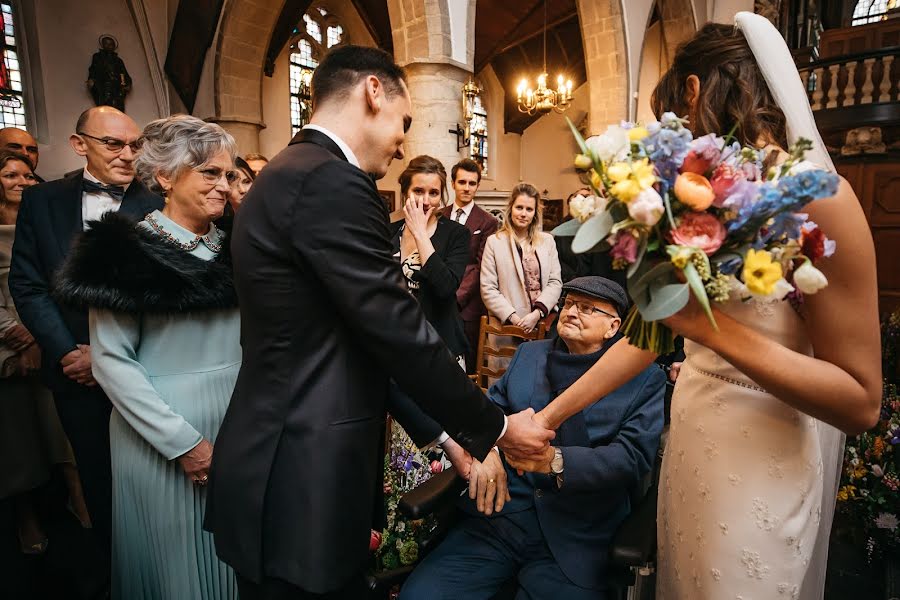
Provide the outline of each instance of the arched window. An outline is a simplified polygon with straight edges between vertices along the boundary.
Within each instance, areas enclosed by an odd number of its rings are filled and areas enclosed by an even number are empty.
[[[0,127],[17,127],[26,130],[25,108],[23,90],[22,72],[19,61],[18,37],[13,6],[10,2],[4,1],[0,3],[0,26],[2,26],[4,38],[3,43],[3,59],[0,63]]]
[[[875,22],[886,19],[889,11],[898,7],[898,0],[861,0],[857,2],[853,13],[851,25],[853,26],[862,25]]]
[[[335,46],[347,43],[343,28],[332,15],[322,8],[314,8],[305,14],[294,30],[294,36],[290,44],[290,107],[292,135],[297,133],[309,120],[311,113],[311,105],[310,84],[313,72],[328,49]]]
[[[470,158],[479,163],[482,169],[482,176],[488,175],[488,137],[487,112],[482,101],[482,95],[479,94],[474,97],[472,114],[473,118],[470,125]]]

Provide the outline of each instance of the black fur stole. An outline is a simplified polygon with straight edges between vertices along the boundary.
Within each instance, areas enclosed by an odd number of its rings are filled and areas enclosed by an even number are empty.
[[[80,309],[97,308],[129,313],[178,313],[237,307],[237,300],[234,288],[229,239],[225,239],[222,250],[213,260],[207,261],[196,257],[148,229],[136,227],[136,221],[109,211],[77,238],[72,250],[57,274],[53,294],[58,302]]]

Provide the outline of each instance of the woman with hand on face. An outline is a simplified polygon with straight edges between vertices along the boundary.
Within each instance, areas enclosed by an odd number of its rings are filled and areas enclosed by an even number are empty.
[[[135,163],[137,175],[149,188],[165,196],[165,206],[136,224],[115,213],[107,213],[83,234],[63,269],[57,293],[62,301],[89,308],[94,376],[115,406],[110,421],[113,487],[113,598],[141,599],[186,598],[205,600],[234,599],[238,594],[232,569],[217,559],[212,536],[202,528],[213,445],[231,397],[241,363],[239,322],[227,233],[213,223],[222,216],[234,176],[235,140],[218,125],[182,115],[150,122],[143,132],[144,145]]]
[[[541,230],[542,224],[539,192],[532,184],[520,183],[512,191],[504,213],[503,223],[497,233],[487,239],[481,267],[481,294],[490,317],[495,322],[517,326],[528,332],[534,331],[539,320],[554,311],[562,290],[561,269],[555,242],[551,235]]]
[[[405,218],[393,225],[393,243],[394,257],[398,260],[409,291],[418,301],[427,320],[433,326],[461,367],[465,370],[464,355],[468,346],[456,301],[456,294],[469,259],[470,233],[465,227],[442,216],[440,210],[448,201],[446,170],[439,160],[425,154],[412,159],[399,178],[404,205],[402,211]],[[464,477],[469,466],[460,461],[464,451],[451,439],[443,439],[441,428],[421,411],[413,401],[395,386],[391,388],[389,412],[402,423],[413,441],[420,447],[426,447],[440,437],[442,446]]]
[[[0,152],[0,400],[0,499],[12,498],[15,506],[20,549],[25,554],[41,554],[47,549],[48,541],[34,507],[32,491],[49,480],[53,465],[61,465],[69,490],[69,508],[85,528],[91,526],[71,448],[60,423],[51,394],[38,380],[37,375],[41,360],[40,350],[34,339],[21,322],[7,285],[16,220],[24,189],[37,183],[33,174],[31,162],[27,157],[7,152]]]

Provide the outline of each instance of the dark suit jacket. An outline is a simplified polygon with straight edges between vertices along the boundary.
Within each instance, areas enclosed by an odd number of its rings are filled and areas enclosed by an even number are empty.
[[[65,376],[59,363],[63,356],[76,348],[76,344],[89,344],[87,312],[58,305],[51,296],[54,275],[68,254],[75,237],[83,231],[82,212],[82,173],[70,177],[36,185],[25,190],[18,215],[9,279],[9,287],[18,312],[25,326],[32,334],[42,350],[42,374],[47,385],[56,393],[83,389],[83,387]],[[136,180],[128,188],[118,212],[137,220],[163,206],[163,199],[150,191]]]
[[[454,356],[464,354],[468,347],[456,300],[458,289],[469,262],[469,247],[470,235],[467,228],[440,216],[435,232],[430,239],[436,251],[415,276],[421,287],[413,292],[421,307],[428,322],[434,327]],[[406,221],[402,220],[392,225],[392,252],[398,259],[400,250],[401,236]]]
[[[318,594],[337,589],[363,573],[367,563],[376,484],[383,469],[383,436],[388,383],[391,377],[474,456],[485,457],[503,428],[503,413],[467,378],[407,290],[392,250],[387,212],[372,178],[347,161],[336,144],[323,133],[305,129],[262,171],[238,211],[231,240],[236,287],[241,311],[243,362],[234,393],[217,439],[210,479],[206,526],[214,533],[218,555],[246,578],[276,577]]]
[[[478,321],[482,315],[487,314],[481,298],[480,283],[481,260],[487,239],[496,232],[499,224],[496,218],[475,204],[464,226],[471,232],[470,247],[470,258],[461,282],[456,294],[458,307],[463,321]],[[452,220],[453,204],[442,209],[442,214]]]
[[[558,487],[554,478],[548,475],[528,473],[522,478],[506,465],[511,499],[502,511],[487,518],[499,518],[523,510],[535,510],[545,539],[555,559],[566,576],[577,585],[592,589],[605,587],[605,571],[611,538],[630,509],[629,493],[652,467],[663,426],[664,373],[658,366],[652,365],[630,381],[568,420],[558,430],[554,443],[562,449],[564,460],[563,485]],[[509,414],[530,408],[540,411],[555,398],[547,375],[548,355],[554,348],[555,340],[541,340],[520,345],[506,373],[489,391],[490,398]],[[462,507],[468,513],[479,517],[472,501],[465,497]]]

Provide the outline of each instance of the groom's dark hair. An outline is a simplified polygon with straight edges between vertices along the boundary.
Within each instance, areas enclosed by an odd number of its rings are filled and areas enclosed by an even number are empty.
[[[390,54],[378,48],[350,45],[336,47],[330,51],[315,70],[311,82],[311,96],[313,109],[329,99],[345,96],[361,79],[370,75],[376,76],[384,87],[387,97],[392,97],[404,90],[401,81],[406,83],[406,75],[401,66],[397,65]]]

